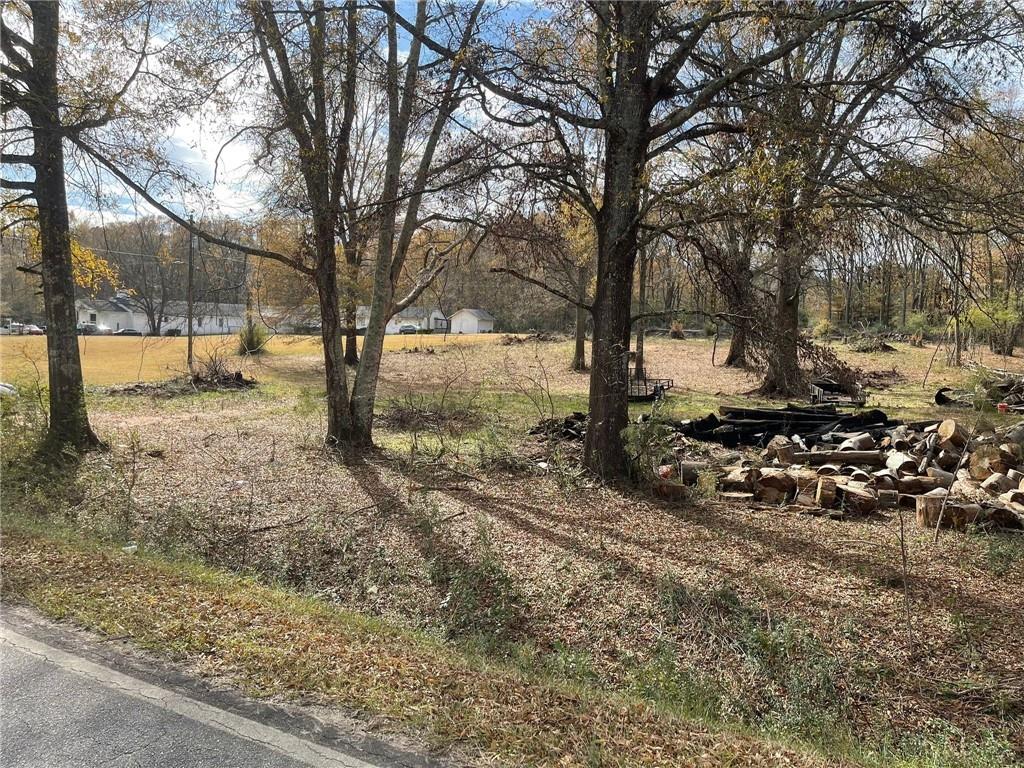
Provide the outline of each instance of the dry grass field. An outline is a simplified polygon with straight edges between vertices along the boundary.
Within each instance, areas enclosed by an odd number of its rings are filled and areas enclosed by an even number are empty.
[[[87,385],[105,386],[141,381],[157,381],[181,375],[186,371],[187,339],[180,337],[138,337],[86,336],[79,339],[85,381]],[[272,378],[278,367],[286,374],[296,366],[314,368],[322,356],[320,337],[279,335],[270,340],[265,357],[244,360],[237,355],[237,336],[196,336],[194,343],[194,355],[201,361],[212,354],[228,358],[234,368],[255,369]],[[47,367],[44,336],[0,336],[0,380],[17,382],[34,379],[37,373],[45,381]],[[432,335],[388,335],[385,341],[385,350],[392,351],[430,347],[439,348],[461,344],[493,344],[500,336],[491,334],[448,336]]]
[[[60,518],[80,532],[118,546],[131,540],[146,552],[219,566],[424,634],[450,647],[583,691],[605,691],[702,723],[763,733],[823,754],[822,764],[967,768],[1018,765],[1024,746],[1024,543],[1019,537],[944,532],[936,541],[895,512],[845,523],[766,506],[733,505],[698,495],[685,502],[663,503],[637,490],[600,487],[580,472],[569,449],[542,445],[526,432],[539,417],[585,406],[587,375],[569,372],[570,341],[505,343],[493,337],[390,337],[384,361],[377,438],[381,450],[344,462],[323,450],[322,365],[314,338],[276,338],[266,356],[238,362],[262,384],[253,390],[159,398],[111,393],[101,386],[170,376],[181,369],[185,340],[82,339],[93,424],[111,450],[88,455],[63,489],[19,498],[19,516]],[[651,371],[677,381],[667,405],[677,415],[706,413],[722,402],[746,402],[757,382],[747,374],[712,365],[710,341],[649,341]],[[871,394],[870,402],[913,417],[942,415],[929,402],[939,383],[966,384],[969,376],[937,355],[926,387],[920,386],[935,350],[898,345],[898,353],[861,355],[840,349],[845,359],[866,370],[896,369],[898,382]],[[16,579],[35,579],[37,604],[95,627],[135,626],[106,591],[73,587],[86,565],[53,564],[70,582],[47,582],[39,556],[5,559]],[[363,690],[351,701],[344,690],[280,675],[271,683],[211,652],[188,650],[185,655],[251,688],[264,686],[276,694],[349,701],[374,712],[387,690]],[[21,348],[39,349],[38,339],[1,339],[5,377],[29,373]],[[587,761],[585,744],[571,765],[673,765],[669,758]],[[522,703],[515,716],[540,724],[550,715],[541,700]],[[985,364],[1024,371],[1021,359],[983,357]],[[582,715],[557,727],[586,730],[593,724]],[[517,741],[515,754],[531,765],[530,748]],[[756,765],[788,764],[778,754]],[[406,675],[430,674],[414,664]],[[178,647],[168,638],[154,647]]]

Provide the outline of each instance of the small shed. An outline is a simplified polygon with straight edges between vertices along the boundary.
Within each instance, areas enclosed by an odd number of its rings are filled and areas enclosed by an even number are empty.
[[[488,333],[494,330],[495,319],[490,313],[482,309],[464,308],[456,311],[449,317],[450,332],[454,334],[467,334]]]

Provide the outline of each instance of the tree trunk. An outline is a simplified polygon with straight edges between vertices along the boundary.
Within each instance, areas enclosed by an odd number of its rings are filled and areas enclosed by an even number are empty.
[[[647,296],[646,285],[648,280],[649,260],[647,248],[640,250],[638,298],[638,314],[643,315],[647,310]],[[646,319],[641,317],[637,322],[635,349],[635,376],[639,379],[646,378],[644,350]]]
[[[586,358],[586,350],[585,346],[586,336],[586,328],[587,312],[585,308],[577,305],[575,309],[575,338],[574,353],[572,363],[572,370],[578,372],[585,372],[588,368]]]
[[[779,285],[776,300],[776,324],[773,330],[775,343],[769,355],[767,371],[761,389],[762,394],[789,396],[802,393],[803,382],[798,359],[799,329],[799,311],[801,280],[801,264],[800,251],[794,237],[794,214],[791,206],[783,206],[778,225],[775,244],[779,278]]]
[[[754,276],[750,264],[750,255],[749,248],[737,251],[736,258],[730,260],[733,274],[725,276],[724,285],[728,286],[728,290],[724,291],[727,308],[732,317],[733,331],[728,352],[724,364],[730,367],[745,368],[747,364],[746,352],[749,324],[754,321],[748,317],[754,312],[753,287]]]
[[[359,361],[358,348],[358,342],[356,326],[357,318],[357,308],[354,299],[347,299],[345,309],[345,344],[344,361],[346,366],[352,367],[358,365]]]
[[[622,433],[628,422],[628,352],[631,332],[630,313],[639,224],[640,195],[649,139],[649,106],[646,89],[651,27],[656,7],[652,4],[622,4],[619,12],[623,15],[622,32],[633,44],[618,51],[616,62],[617,80],[608,105],[609,124],[606,136],[603,202],[597,222],[598,249],[596,294],[594,304],[593,366],[590,379],[589,408],[590,419],[584,446],[584,461],[589,469],[602,478],[624,478],[629,471]]]
[[[726,366],[740,368],[746,367],[746,349],[747,331],[744,325],[734,325],[729,348],[724,364]]]
[[[99,442],[89,425],[76,327],[75,290],[70,242],[69,221],[64,171],[63,138],[58,105],[57,66],[59,31],[59,4],[50,2],[31,3],[34,37],[38,108],[32,111],[35,180],[41,250],[41,268],[45,311],[46,315],[49,399],[49,420],[47,440],[54,447],[69,445],[79,448],[94,446]]]
[[[326,442],[333,447],[349,447],[353,438],[353,428],[348,399],[348,392],[342,344],[343,335],[339,307],[339,297],[333,239],[333,235],[329,233],[320,233],[318,247],[327,247],[329,252],[322,250],[317,270],[314,278],[317,290],[321,317],[321,331],[324,351],[327,409],[327,429]]]

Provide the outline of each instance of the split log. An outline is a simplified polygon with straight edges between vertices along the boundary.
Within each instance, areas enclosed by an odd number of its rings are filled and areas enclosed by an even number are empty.
[[[924,474],[932,463],[938,450],[937,446],[938,444],[937,435],[933,434],[926,437],[924,441],[918,445],[919,450],[918,453],[922,457],[918,463],[916,470],[917,474]]]
[[[863,514],[872,513],[877,507],[877,499],[875,495],[870,489],[852,484],[848,484],[842,487],[837,486],[837,495],[844,509]]]
[[[917,497],[916,512],[916,520],[918,525],[923,528],[934,529],[940,522],[941,514],[941,527],[963,530],[969,525],[977,521],[982,513],[981,505],[947,501],[943,510],[943,497],[937,496],[922,495]]]
[[[1012,502],[1001,502],[1000,506],[986,509],[987,517],[987,521],[996,526],[1001,528],[1012,529],[1019,529],[1024,528],[1024,504]]]
[[[993,473],[981,483],[981,487],[987,492],[993,495],[998,495],[1012,489],[1014,484],[1007,476],[1000,473]]]
[[[945,489],[942,483],[939,479],[931,477],[924,477],[909,476],[898,479],[898,489],[901,493],[914,494],[928,493],[936,489]]]
[[[777,460],[780,464],[787,465],[794,463],[792,458],[797,449],[791,439],[783,435],[775,435],[768,443],[763,457],[768,460]]]
[[[810,491],[800,491],[795,498],[795,503],[805,507],[817,507],[814,496],[814,493]]]
[[[1009,504],[1024,505],[1024,490],[1020,489],[1012,489],[1003,493],[999,496],[999,500]]]
[[[816,505],[827,508],[834,506],[837,496],[837,486],[834,480],[829,477],[819,477],[814,498]]]
[[[788,495],[796,489],[797,483],[797,479],[783,469],[762,469],[758,481],[759,485],[765,487],[771,487],[783,492],[784,495]]]
[[[900,452],[892,452],[886,459],[885,466],[898,475],[896,476],[912,475],[917,472],[918,463],[913,457],[908,454]]]
[[[887,509],[892,508],[896,508],[899,504],[900,493],[894,490],[884,490],[884,489],[877,492],[878,507]]]
[[[982,490],[979,482],[972,479],[968,469],[962,468],[956,473],[956,478],[950,489],[951,494],[959,498],[967,499],[976,502],[987,499],[988,495]]]
[[[944,487],[949,488],[955,480],[954,474],[941,469],[937,467],[931,467],[927,469],[927,476],[941,481]]]
[[[1004,461],[1001,453],[996,446],[980,446],[970,456],[968,464],[972,479],[983,481],[993,474],[1004,474],[1011,468]]]
[[[898,490],[898,479],[895,473],[888,469],[883,469],[872,473],[872,481],[877,489]]]
[[[1012,466],[1019,464],[1022,458],[1021,454],[1022,450],[1020,445],[1015,443],[1001,443],[998,447],[1001,454],[1005,461]]]
[[[940,441],[947,441],[958,448],[963,448],[967,444],[969,437],[969,432],[954,419],[946,419],[939,424],[937,432]]]
[[[733,468],[723,479],[721,485],[722,489],[727,492],[745,492],[752,493],[756,489],[757,483],[760,473],[758,469],[753,467],[749,468]]]
[[[1020,483],[1024,478],[1024,472],[1017,469],[1009,469],[1006,474],[1009,478],[1015,482]]]
[[[853,451],[862,451],[871,449],[875,447],[875,440],[868,432],[862,432],[845,440],[839,445],[838,450],[842,452]]]
[[[818,468],[817,473],[820,476],[833,476],[841,474],[840,467],[835,464],[824,464]]]
[[[878,451],[814,451],[810,452],[798,452],[794,454],[794,463],[806,463],[813,466],[820,466],[824,464],[850,464],[881,467],[885,465],[885,455]]]
[[[847,476],[850,480],[867,484],[872,481],[872,476],[860,468],[854,467],[843,467],[841,470],[841,474]]]
[[[906,451],[912,446],[909,437],[909,431],[906,425],[901,425],[892,430],[889,434],[889,444],[893,449],[901,451]]]
[[[936,457],[935,462],[941,468],[948,471],[952,471],[958,466],[960,459],[960,453],[948,450],[941,450]]]
[[[763,485],[759,485],[754,494],[754,498],[764,503],[771,504],[778,504],[786,500],[789,496],[786,492],[775,487]]]

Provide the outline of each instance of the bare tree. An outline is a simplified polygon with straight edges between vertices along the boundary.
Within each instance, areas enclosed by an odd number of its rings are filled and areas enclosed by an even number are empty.
[[[582,184],[572,190],[595,221],[598,242],[594,315],[593,367],[589,401],[590,419],[584,451],[586,464],[601,477],[622,477],[628,472],[622,433],[628,422],[628,354],[632,322],[630,310],[641,219],[641,197],[649,160],[693,139],[738,128],[709,119],[709,113],[731,85],[784,56],[826,26],[870,12],[880,3],[849,3],[823,11],[795,8],[775,9],[788,20],[784,38],[770,45],[751,46],[738,57],[721,58],[718,41],[746,25],[772,19],[777,11],[718,3],[690,6],[667,3],[630,3],[590,2],[586,6],[567,4],[546,18],[533,20],[539,32],[533,40],[516,36],[505,43],[500,30],[480,41],[469,55],[422,34],[414,23],[388,8],[406,30],[448,60],[459,60],[481,85],[485,110],[490,96],[497,96],[516,107],[495,116],[513,125],[548,125],[552,158],[545,163],[564,172],[567,187],[580,163],[564,140],[563,126],[576,126],[601,133],[603,146],[601,195],[596,197]]]
[[[41,247],[40,265],[47,329],[49,403],[48,442],[53,446],[70,445],[80,449],[99,443],[89,423],[76,330],[75,293],[65,168],[65,142],[110,123],[123,111],[125,99],[138,78],[151,41],[152,8],[147,2],[129,3],[116,14],[101,19],[84,13],[82,23],[88,26],[86,40],[106,47],[105,55],[92,58],[83,50],[84,61],[71,68],[65,64],[59,2],[34,1],[25,3],[6,3],[0,26],[0,45],[4,54],[1,88],[5,115],[10,115],[2,161],[16,169],[16,176],[0,181],[5,192],[4,210],[18,212],[27,200],[35,204]],[[72,91],[79,97],[69,103],[63,93]]]

